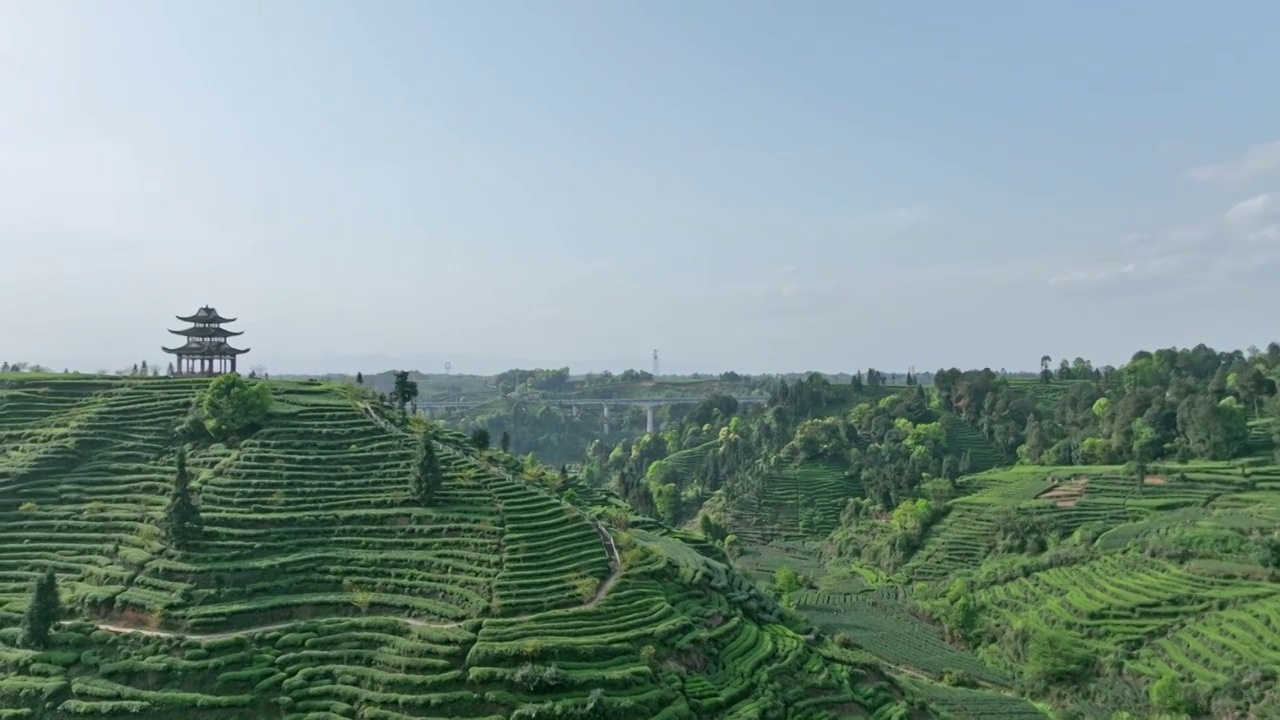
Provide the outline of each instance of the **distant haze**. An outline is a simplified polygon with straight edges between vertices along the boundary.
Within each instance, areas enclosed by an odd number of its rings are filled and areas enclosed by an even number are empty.
[[[1280,98],[1274,91],[1280,3],[1123,4],[812,2],[798,6],[746,0],[619,2],[337,2],[103,3],[33,0],[0,4],[0,351],[0,359],[92,370],[168,361],[158,348],[180,344],[175,317],[207,303],[240,320],[243,366],[312,373],[408,368],[488,373],[514,366],[647,369],[656,346],[665,372],[838,370],[948,366],[1035,369],[1042,354],[1119,365],[1136,349],[1203,342],[1231,349],[1275,340],[1280,293]]]

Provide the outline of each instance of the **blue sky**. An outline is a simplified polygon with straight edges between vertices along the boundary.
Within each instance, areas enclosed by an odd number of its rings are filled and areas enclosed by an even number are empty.
[[[1043,353],[1119,364],[1135,349],[1203,342],[1229,349],[1271,341],[1280,289],[1280,97],[1275,94],[1280,6],[1273,3],[779,2],[504,2],[8,3],[0,6],[0,278],[0,356],[63,367],[115,369],[142,358],[158,361],[174,317],[207,303],[240,318],[253,361],[277,372],[369,371],[394,366],[490,372],[518,364],[645,368],[655,346],[669,371],[973,367],[1034,368]]]

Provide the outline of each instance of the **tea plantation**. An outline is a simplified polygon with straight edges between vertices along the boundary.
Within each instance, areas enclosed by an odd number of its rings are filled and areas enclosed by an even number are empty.
[[[870,655],[840,648],[722,563],[662,527],[610,525],[512,469],[509,459],[477,451],[455,432],[430,429],[445,479],[432,502],[423,507],[408,491],[418,429],[396,425],[347,388],[317,383],[272,381],[270,414],[261,428],[236,442],[184,444],[203,530],[179,551],[162,530],[178,456],[179,433],[205,380],[11,375],[0,377],[0,718],[108,717],[330,720],[436,718],[913,718],[933,716],[924,694],[892,679]],[[64,615],[43,649],[25,645],[22,627],[34,582],[50,569],[55,574]],[[1184,631],[1187,638],[1219,637],[1273,611],[1260,605]],[[832,524],[825,485],[818,488],[819,528]],[[1151,656],[1150,664],[1177,662],[1168,655]]]

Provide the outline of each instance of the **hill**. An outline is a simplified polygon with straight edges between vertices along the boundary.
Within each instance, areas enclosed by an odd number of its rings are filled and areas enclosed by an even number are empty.
[[[207,380],[10,375],[0,377],[0,708],[0,718],[99,716],[170,718],[568,718],[926,717],[933,714],[917,694],[884,673],[874,658],[827,641],[721,561],[659,525],[633,527],[624,515],[586,512],[504,454],[478,452],[458,433],[396,420],[353,389],[319,383],[271,381],[270,410],[258,427],[225,444],[200,435],[192,404]],[[204,529],[180,550],[162,529],[182,443]],[[55,574],[64,611],[45,648],[20,643],[33,582],[48,569]],[[444,473],[443,486],[428,508],[411,499],[408,477],[421,432],[428,432]]]
[[[1275,453],[1280,431],[1280,344],[1265,352],[1218,352],[1204,346],[1136,353],[1131,363],[1060,381],[1001,377],[989,371],[940,370],[933,387],[835,386],[817,375],[777,386],[767,406],[752,415],[719,414],[708,425],[682,425],[589,456],[585,475],[596,478],[641,511],[676,517],[735,558],[735,566],[842,646],[867,653],[933,706],[957,717],[1156,718],[1280,717],[1274,686],[1280,651],[1280,468]]]

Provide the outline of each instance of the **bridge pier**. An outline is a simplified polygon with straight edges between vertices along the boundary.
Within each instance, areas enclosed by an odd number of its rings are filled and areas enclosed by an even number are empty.
[[[604,433],[606,436],[610,433],[609,412],[607,403],[602,403],[603,415],[603,423]]]
[[[655,405],[651,404],[645,405],[646,413],[646,433],[652,434],[655,429]]]

